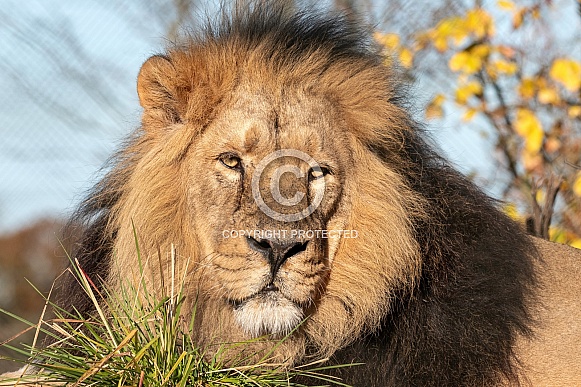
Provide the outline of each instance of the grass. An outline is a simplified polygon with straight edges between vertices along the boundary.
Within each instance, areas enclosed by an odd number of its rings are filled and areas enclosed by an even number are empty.
[[[59,308],[50,299],[50,292],[46,299],[46,304],[38,323],[33,323],[2,309],[0,311],[26,324],[29,328],[24,331],[35,330],[35,337],[32,344],[12,345],[13,339],[0,345],[22,356],[28,360],[4,359],[22,362],[35,375],[26,375],[1,382],[24,383],[40,379],[43,384],[58,383],[74,386],[100,386],[105,387],[138,386],[304,386],[293,379],[299,375],[302,380],[309,379],[309,385],[332,385],[347,386],[338,380],[322,373],[329,368],[317,363],[292,369],[271,362],[268,354],[256,361],[256,356],[241,358],[233,364],[226,365],[220,360],[223,353],[233,346],[247,345],[253,342],[222,344],[216,354],[208,356],[197,346],[193,338],[195,314],[187,320],[181,309],[185,299],[181,285],[174,288],[175,279],[172,272],[172,285],[170,294],[160,299],[155,299],[143,291],[129,285],[124,286],[119,294],[100,293],[90,278],[85,274],[77,261],[73,260],[70,268],[95,306],[97,313],[91,318]],[[36,344],[41,333],[47,336],[51,344],[42,347]],[[44,317],[48,308],[53,308],[56,317],[45,321]],[[185,281],[177,281],[178,285]]]

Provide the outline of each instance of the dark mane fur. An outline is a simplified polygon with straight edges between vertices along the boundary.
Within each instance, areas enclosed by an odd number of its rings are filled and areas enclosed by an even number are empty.
[[[337,373],[344,377],[346,382],[364,386],[492,386],[506,379],[515,384],[519,384],[518,365],[513,348],[517,335],[531,335],[533,322],[528,309],[534,293],[535,281],[532,258],[537,254],[529,239],[520,227],[498,210],[495,202],[432,151],[421,138],[421,130],[417,130],[409,136],[406,151],[374,148],[375,152],[409,179],[410,184],[430,202],[430,221],[418,220],[415,226],[416,237],[422,247],[424,263],[421,281],[413,293],[402,295],[394,312],[386,317],[381,331],[360,340],[336,355],[334,361],[338,364],[361,361],[367,363],[360,370],[340,369]],[[398,152],[395,158],[407,157],[408,163],[392,165],[393,152]]]
[[[333,363],[365,362],[365,366],[342,368],[333,371],[348,383],[358,386],[489,386],[506,379],[518,384],[518,364],[513,352],[516,336],[530,334],[532,322],[528,310],[534,285],[533,261],[536,252],[521,228],[497,209],[497,204],[465,177],[456,171],[430,147],[420,126],[409,116],[407,123],[412,130],[402,130],[400,142],[395,142],[386,134],[385,140],[368,144],[368,148],[390,168],[402,175],[409,185],[427,200],[429,217],[414,219],[415,237],[422,249],[423,263],[421,280],[413,291],[401,293],[394,310],[385,317],[380,331],[360,339],[334,356]],[[234,35],[249,48],[262,44],[271,44],[265,51],[271,56],[273,65],[281,69],[303,59],[316,47],[324,47],[331,51],[330,60],[353,59],[370,66],[378,66],[382,59],[374,52],[365,32],[344,17],[325,17],[307,13],[289,16],[279,8],[259,8],[252,12],[237,11],[232,19],[226,18],[216,27],[208,27],[202,38],[190,37],[201,42],[228,40]],[[106,278],[115,232],[107,229],[111,209],[118,200],[127,177],[114,172],[122,166],[128,172],[136,162],[134,155],[121,151],[111,163],[113,171],[100,182],[79,209],[74,223],[84,224],[86,229],[75,255],[91,278]],[[92,307],[75,283],[63,284],[63,305],[73,306],[83,313],[91,313]],[[394,79],[391,103],[406,108],[407,98],[400,80]],[[140,128],[130,142],[140,142]]]

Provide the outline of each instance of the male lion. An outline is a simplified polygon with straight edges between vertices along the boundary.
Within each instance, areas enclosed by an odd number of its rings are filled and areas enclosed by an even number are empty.
[[[195,337],[203,348],[262,336],[278,338],[293,332],[273,354],[291,365],[329,357],[330,365],[362,361],[366,365],[333,370],[347,383],[358,386],[478,386],[501,385],[581,385],[580,305],[581,254],[573,249],[530,238],[496,207],[496,203],[446,162],[428,145],[421,127],[409,114],[405,92],[397,71],[375,53],[364,32],[343,18],[315,16],[259,7],[247,12],[236,11],[233,17],[146,61],[139,74],[137,88],[143,111],[142,125],[81,209],[88,227],[77,257],[90,276],[107,278],[108,286],[117,287],[122,279],[139,280],[134,234],[135,228],[143,258],[150,257],[145,272],[148,289],[166,293],[157,254],[177,245],[179,270],[187,270],[188,305],[197,304]],[[273,341],[258,341],[254,350],[270,351]],[[73,304],[90,313],[89,304],[81,296]]]

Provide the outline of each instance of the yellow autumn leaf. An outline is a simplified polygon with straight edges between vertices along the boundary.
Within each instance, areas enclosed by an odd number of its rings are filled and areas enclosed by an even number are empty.
[[[469,98],[475,95],[478,95],[482,93],[482,86],[479,82],[471,81],[457,88],[455,94],[455,98],[457,103],[464,105],[467,103]]]
[[[448,46],[447,39],[443,37],[435,37],[433,40],[434,47],[440,52],[443,52],[447,50],[448,48]]]
[[[507,75],[509,76],[515,74],[518,69],[518,67],[516,63],[504,60],[495,60],[486,64],[486,70],[489,76],[494,80],[498,79],[499,75]]]
[[[463,19],[457,16],[449,18],[443,20],[436,26],[435,31],[435,37],[443,39],[453,39],[456,44],[460,44],[464,38],[468,37],[468,33],[465,28],[465,24]]]
[[[450,59],[449,64],[449,68],[453,71],[457,72],[460,71],[467,74],[474,74],[482,68],[482,60],[479,56],[470,54],[472,53],[463,51],[453,55]]]
[[[538,153],[542,147],[543,143],[544,134],[542,130],[542,129],[538,130],[535,130],[529,134],[526,140],[525,148],[528,153],[534,154]]]
[[[457,26],[462,23],[462,19],[458,17],[452,17],[441,20],[438,24],[435,29],[436,33],[441,36],[446,37],[450,36],[457,28]]]
[[[445,96],[441,94],[437,94],[428,105],[426,109],[426,113],[425,114],[427,119],[431,119],[440,118],[443,116],[443,110],[442,106],[445,101]]]
[[[498,7],[504,10],[510,11],[514,9],[515,7],[514,3],[510,2],[512,1],[504,0],[499,0],[497,3]]]
[[[504,203],[502,206],[502,211],[508,216],[514,220],[519,221],[522,219],[522,216],[520,215],[518,210],[515,204],[511,203]]]
[[[518,68],[517,64],[516,63],[503,60],[496,60],[491,63],[491,65],[494,69],[496,71],[501,74],[511,75],[515,74]]]
[[[536,88],[536,83],[534,79],[530,78],[523,78],[522,82],[521,83],[518,87],[518,91],[521,96],[525,98],[531,98],[535,96]]]
[[[549,239],[552,241],[554,241],[555,237],[559,234],[557,234],[558,232],[554,229],[556,228],[550,227],[549,230]]]
[[[485,44],[479,44],[472,47],[469,51],[471,55],[477,56],[483,59],[489,55],[491,50],[490,51],[490,46]]]
[[[549,229],[549,239],[554,242],[557,242],[557,238],[558,240],[560,238],[562,234],[561,230],[552,226],[550,226]]]
[[[413,63],[413,54],[410,50],[406,48],[402,48],[400,51],[399,55],[400,61],[403,67],[407,68],[405,69],[409,69],[412,67]]]
[[[566,244],[569,240],[567,237],[567,233],[562,229],[557,227],[550,227],[549,230],[549,239],[554,242],[564,244]]]
[[[465,65],[469,58],[469,54],[467,52],[463,51],[453,55],[450,59],[448,64],[450,69],[453,71],[460,71]]]
[[[468,11],[465,19],[464,23],[466,30],[473,34],[477,39],[481,39],[488,36],[492,36],[494,33],[494,23],[492,17],[485,11],[481,8],[476,8]]]
[[[468,108],[464,114],[463,113],[462,121],[467,122],[471,121],[475,115],[477,112],[478,114],[478,110],[472,108]]]
[[[446,98],[445,97],[443,94],[438,94],[434,97],[433,102],[434,103],[438,105],[442,105],[445,101]]]
[[[525,138],[532,132],[542,128],[540,123],[537,118],[531,110],[525,109],[518,109],[516,117],[515,126],[516,132],[520,135]]]
[[[544,203],[546,198],[546,195],[544,191],[542,190],[538,190],[535,195],[535,199],[537,203]]]
[[[555,59],[552,65],[549,74],[554,80],[565,86],[565,88],[572,92],[578,91],[581,87],[581,64],[573,60],[565,58]]]
[[[578,106],[573,106],[569,107],[568,112],[568,114],[570,118],[574,118],[581,117],[581,106],[577,105]]]
[[[535,153],[525,152],[522,155],[522,157],[523,165],[526,171],[531,172],[537,170],[541,168],[543,163],[543,159],[539,153]]]
[[[519,109],[517,112],[516,119],[514,124],[516,132],[525,140],[525,152],[531,155],[538,153],[542,146],[544,135],[542,125],[533,112],[527,109]]]
[[[524,20],[524,16],[526,11],[526,9],[522,9],[517,12],[514,13],[512,22],[513,26],[513,29],[519,29],[522,24]]]
[[[581,249],[581,238],[575,238],[577,239],[573,239],[569,245],[577,249]]]
[[[497,47],[496,45],[496,50],[503,56],[506,58],[510,59],[514,58],[515,54],[516,54],[515,50],[511,47],[506,45],[498,45]]]
[[[389,33],[382,33],[376,32],[374,35],[375,40],[384,47],[392,51],[396,50],[399,46],[400,42],[400,38],[397,34]]]
[[[581,172],[579,173],[578,173],[576,178],[573,184],[572,189],[576,196],[581,197]]]
[[[550,87],[546,87],[540,89],[537,96],[539,101],[540,102],[544,104],[558,104],[560,100],[559,96],[557,92],[554,88]]]
[[[560,140],[554,137],[550,137],[545,140],[544,149],[549,153],[553,153],[558,152],[561,148],[562,144]]]

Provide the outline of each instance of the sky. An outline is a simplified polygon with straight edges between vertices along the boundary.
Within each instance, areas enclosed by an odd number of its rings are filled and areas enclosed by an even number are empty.
[[[99,170],[127,133],[139,123],[139,108],[135,87],[135,79],[141,63],[163,45],[163,30],[153,23],[132,26],[127,20],[128,9],[120,9],[112,1],[106,7],[95,1],[69,1],[47,0],[22,2],[3,0],[4,5],[0,11],[0,43],[2,47],[0,55],[0,155],[0,233],[22,226],[42,216],[67,217],[99,175]],[[87,94],[78,83],[96,83]]]
[[[163,19],[159,17],[163,1],[83,0],[2,0],[3,5],[0,9],[0,125],[0,234],[12,231],[42,217],[67,218],[82,199],[86,191],[96,182],[107,159],[134,128],[138,126],[141,112],[135,89],[136,76],[142,63],[151,55],[161,51],[165,43]],[[445,155],[466,174],[476,170],[488,177],[498,173],[491,163],[491,150],[479,133],[462,129],[458,114],[451,112],[445,121],[430,122],[429,128]],[[417,84],[413,92],[420,106],[436,93],[429,87],[429,80],[419,74]]]

